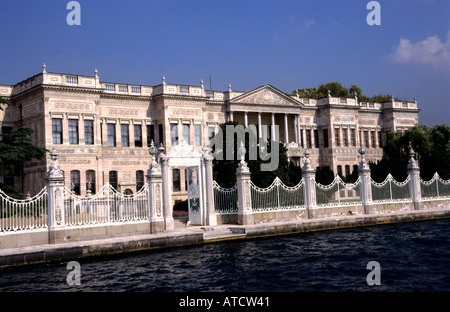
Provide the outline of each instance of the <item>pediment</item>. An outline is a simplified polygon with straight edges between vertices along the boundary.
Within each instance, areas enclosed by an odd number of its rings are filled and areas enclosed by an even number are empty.
[[[291,97],[287,95],[275,88],[269,85],[266,85],[251,91],[243,94],[231,100],[231,102],[238,104],[253,104],[260,105],[283,106],[301,106],[302,103]]]

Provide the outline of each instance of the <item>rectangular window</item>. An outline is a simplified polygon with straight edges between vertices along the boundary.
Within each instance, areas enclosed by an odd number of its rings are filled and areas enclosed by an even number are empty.
[[[187,87],[180,87],[180,93],[189,93],[189,88]]]
[[[131,88],[131,92],[134,94],[140,94],[141,92],[141,87],[137,86],[132,86]]]
[[[118,87],[118,91],[121,92],[125,93],[128,92],[128,87],[126,86],[121,85]]]
[[[314,142],[315,148],[319,148],[319,137],[318,130],[314,130]]]
[[[334,132],[335,138],[335,146],[340,146],[339,143],[340,138],[339,133],[339,128],[335,128],[334,130],[335,134]]]
[[[349,165],[345,165],[345,176],[348,177],[350,176],[350,166]]]
[[[115,91],[115,87],[114,84],[107,84],[105,85],[106,91],[113,92]]]
[[[378,144],[380,148],[383,147],[382,144],[382,132],[380,131],[378,131]]]
[[[135,147],[142,147],[142,129],[141,125],[134,125],[134,137]]]
[[[323,137],[324,147],[327,148],[329,147],[328,130],[328,129],[323,129]]]
[[[62,119],[58,118],[53,118],[52,121],[52,130],[53,144],[61,144],[63,143],[62,130]]]
[[[171,145],[174,146],[178,144],[178,124],[174,123],[171,123],[170,125],[170,129]]]
[[[129,147],[129,125],[127,124],[121,124],[121,146],[124,147]]]
[[[306,146],[307,148],[311,148],[311,130],[307,129],[309,130],[306,130]]]
[[[352,146],[356,146],[355,135],[355,129],[350,129],[350,145]]]
[[[368,131],[364,131],[364,137],[365,147],[367,147],[368,149],[369,145],[369,135]]]
[[[78,119],[70,119],[68,120],[69,128],[69,143],[72,144],[79,144],[78,127]]]
[[[208,129],[208,139],[210,140],[214,138],[215,136],[215,127],[213,126],[209,126]]]
[[[375,148],[376,146],[375,135],[375,131],[370,131],[371,137],[371,147]]]
[[[183,140],[189,145],[190,145],[190,125],[188,124],[183,124],[182,127],[183,136]]]
[[[195,124],[194,126],[195,146],[200,146],[202,145],[201,130],[201,125],[199,124]]]
[[[180,169],[173,169],[172,171],[173,187],[173,191],[176,192],[180,191],[181,190],[180,181]]]
[[[337,174],[342,177],[343,176],[342,173],[342,167],[343,166],[339,165],[337,167]]]
[[[157,145],[157,142],[155,140],[155,129],[154,125],[147,125],[147,147],[149,147],[151,146],[151,142],[153,141],[155,146]]]
[[[115,124],[108,123],[107,126],[107,132],[108,146],[111,147],[115,147],[116,145],[116,129]]]
[[[84,125],[85,143],[87,145],[93,145],[94,143],[94,135],[93,124],[93,120],[84,120]]]
[[[348,129],[343,129],[342,132],[343,138],[343,142],[344,146],[348,146]]]

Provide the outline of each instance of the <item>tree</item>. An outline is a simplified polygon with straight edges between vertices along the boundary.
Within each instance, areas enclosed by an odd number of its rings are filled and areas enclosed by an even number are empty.
[[[30,128],[21,127],[12,131],[8,134],[0,134],[0,173],[16,176],[20,176],[23,172],[23,163],[32,159],[43,159],[47,151],[46,149],[38,146],[33,143],[29,135],[34,134],[34,130]]]
[[[246,150],[245,160],[251,173],[251,179],[258,187],[266,187],[270,185],[276,177],[280,178],[284,184],[291,186],[296,185],[301,179],[301,169],[293,164],[288,162],[286,147],[280,142],[271,141],[267,146],[267,152],[270,153],[271,148],[274,144],[278,144],[279,151],[278,156],[278,167],[273,171],[261,171],[261,164],[266,163],[270,163],[271,160],[262,160],[258,144],[250,146],[249,144],[256,144],[255,139],[250,142],[247,138],[244,143]],[[236,182],[236,173],[240,160],[238,157],[238,149],[241,143],[237,141],[237,136],[235,133],[234,142],[234,156],[232,160],[227,160],[223,156],[224,160],[218,160],[216,156],[213,162],[213,172],[214,180],[220,185],[224,187],[232,187]],[[240,125],[236,122],[227,122],[220,125],[222,133],[224,134],[223,146],[226,147],[226,126],[229,125],[235,126]],[[249,160],[249,151],[252,148],[257,150],[257,155],[256,159]],[[213,145],[213,154],[217,152],[217,147]]]
[[[391,173],[397,181],[403,181],[407,175],[407,165],[410,158],[409,153],[411,147],[414,150],[416,159],[418,160],[422,179],[426,180],[430,180],[436,171],[444,179],[450,178],[450,127],[444,124],[429,127],[423,124],[419,124],[408,130],[403,133],[399,132],[390,132],[387,137],[387,141],[384,147],[385,158],[377,163],[371,164],[372,176],[376,181],[384,180],[387,174]]]

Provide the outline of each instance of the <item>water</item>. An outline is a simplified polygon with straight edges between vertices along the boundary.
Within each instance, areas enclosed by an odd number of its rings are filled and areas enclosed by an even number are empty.
[[[81,266],[81,285],[68,286],[66,278],[70,270],[66,269],[67,262],[55,264],[44,264],[18,268],[0,269],[0,291],[126,291],[139,292],[143,291],[234,292],[261,292],[370,291],[407,292],[416,291],[450,291],[450,219],[430,221],[326,231],[245,241],[228,242],[144,252],[79,261]],[[380,265],[380,285],[369,286],[365,280],[370,271],[366,268],[368,261],[377,261]]]

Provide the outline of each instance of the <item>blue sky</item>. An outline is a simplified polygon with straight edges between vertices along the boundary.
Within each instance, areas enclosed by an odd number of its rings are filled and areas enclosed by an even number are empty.
[[[230,1],[214,0],[152,1],[80,0],[81,12],[81,26],[69,26],[66,22],[68,1],[30,0],[1,1],[0,28],[2,47],[0,51],[0,84],[15,84],[41,71],[42,62],[47,64],[47,71],[93,75],[94,69],[98,69],[101,81],[151,85],[159,84],[164,74],[168,83],[199,85],[202,78],[209,89],[209,76],[211,72],[213,89],[226,91],[229,83],[233,90],[247,91],[267,83],[289,93],[296,88],[314,87],[326,82],[339,81],[348,87],[356,83],[368,97],[381,92],[412,101],[416,95],[421,110],[419,122],[430,125],[450,122],[450,0],[380,0],[381,25],[369,26],[365,20],[369,12],[366,0],[313,1],[301,0],[250,0]]]

